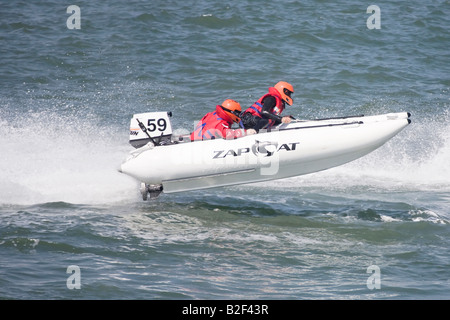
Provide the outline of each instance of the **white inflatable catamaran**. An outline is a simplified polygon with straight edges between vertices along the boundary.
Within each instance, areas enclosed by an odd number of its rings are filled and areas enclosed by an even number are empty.
[[[157,197],[161,192],[170,193],[279,179],[312,173],[341,165],[359,158],[377,149],[406,127],[411,121],[407,112],[393,113],[371,116],[352,116],[311,120],[295,120],[288,124],[282,124],[270,130],[236,139],[216,139],[191,142],[189,135],[173,135],[170,119],[171,112],[153,112],[134,115],[130,123],[130,144],[135,147],[121,166],[120,171],[140,181],[143,199]]]

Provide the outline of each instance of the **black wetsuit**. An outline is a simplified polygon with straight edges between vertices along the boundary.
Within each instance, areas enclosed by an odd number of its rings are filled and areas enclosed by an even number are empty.
[[[271,113],[271,111],[276,105],[276,101],[275,97],[271,96],[267,96],[263,101],[263,105],[261,113],[261,117],[255,116],[248,112],[246,112],[243,114],[241,119],[245,129],[254,128],[257,132],[261,129],[265,127],[269,122],[269,120],[273,120],[275,122],[274,125],[280,124],[282,117]]]

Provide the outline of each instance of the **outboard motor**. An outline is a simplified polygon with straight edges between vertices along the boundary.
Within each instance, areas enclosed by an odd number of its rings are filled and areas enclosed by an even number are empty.
[[[156,146],[171,143],[172,128],[170,120],[172,113],[170,112],[150,112],[148,113],[134,114],[130,122],[130,137],[129,142],[134,148],[139,148],[151,142]]]

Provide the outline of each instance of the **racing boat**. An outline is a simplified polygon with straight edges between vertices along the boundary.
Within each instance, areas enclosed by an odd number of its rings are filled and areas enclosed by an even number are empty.
[[[294,120],[288,124],[282,124],[272,129],[234,139],[217,139],[198,141],[191,141],[189,135],[173,135],[170,119],[171,112],[151,112],[133,115],[130,124],[130,144],[135,148],[121,165],[119,171],[141,181],[140,191],[144,200],[156,197],[162,192],[170,193],[258,182],[286,178],[315,172],[338,166],[362,157],[380,147],[397,134],[411,122],[409,113],[403,112],[369,116],[362,115],[310,120]]]

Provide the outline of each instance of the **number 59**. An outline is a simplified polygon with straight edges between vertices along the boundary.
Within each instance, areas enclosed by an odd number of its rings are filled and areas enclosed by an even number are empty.
[[[149,131],[152,132],[156,131],[157,130],[164,132],[165,131],[167,127],[167,123],[165,119],[163,118],[159,118],[161,119],[148,119],[148,123],[147,126]]]

